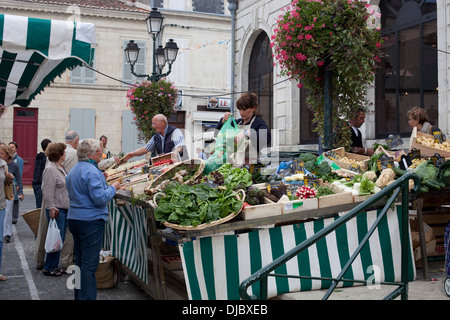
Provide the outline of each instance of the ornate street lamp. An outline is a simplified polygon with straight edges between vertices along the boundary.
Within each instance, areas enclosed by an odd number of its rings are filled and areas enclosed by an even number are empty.
[[[134,65],[138,58],[140,49],[136,43],[131,39],[127,46],[124,51],[125,51],[127,61],[130,65],[132,74],[137,77],[145,77],[152,82],[156,82],[161,78],[170,74],[173,62],[175,61],[179,49],[173,39],[169,39],[164,48],[160,46],[156,49],[156,40],[162,29],[162,24],[164,18],[157,8],[153,8],[146,20],[148,32],[153,38],[153,70],[151,75],[139,75],[134,72]],[[162,71],[167,62],[169,69],[166,73],[162,73]]]

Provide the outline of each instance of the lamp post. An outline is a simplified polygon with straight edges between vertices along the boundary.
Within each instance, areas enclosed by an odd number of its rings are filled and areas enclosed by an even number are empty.
[[[173,62],[175,61],[179,49],[176,43],[171,38],[166,44],[164,48],[161,46],[156,47],[156,40],[162,29],[162,24],[164,18],[157,8],[153,8],[146,20],[148,32],[152,37],[153,41],[153,67],[151,75],[144,75],[136,74],[134,70],[134,66],[138,58],[140,49],[136,43],[131,39],[126,48],[124,49],[127,61],[130,65],[132,74],[137,77],[146,77],[148,81],[155,82],[170,74]],[[168,71],[162,74],[162,70],[167,63],[168,65]]]

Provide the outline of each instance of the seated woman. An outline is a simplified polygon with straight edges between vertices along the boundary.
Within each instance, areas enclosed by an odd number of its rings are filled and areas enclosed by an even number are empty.
[[[432,126],[429,122],[427,112],[425,109],[416,106],[407,112],[408,122],[408,123],[412,128],[417,127],[417,131],[422,133],[431,134],[432,134]]]

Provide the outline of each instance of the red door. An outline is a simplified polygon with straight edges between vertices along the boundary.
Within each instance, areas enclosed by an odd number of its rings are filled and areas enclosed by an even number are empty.
[[[23,175],[22,176],[23,185],[31,185],[33,176],[34,166],[34,162],[37,152],[38,119],[38,108],[28,108],[14,107],[13,140],[18,144],[18,154],[24,161]]]

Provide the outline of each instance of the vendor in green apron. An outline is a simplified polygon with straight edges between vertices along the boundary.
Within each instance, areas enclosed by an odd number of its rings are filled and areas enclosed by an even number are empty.
[[[249,147],[250,151],[248,153],[252,159],[252,154],[256,154],[258,158],[262,149],[266,147],[270,147],[271,141],[271,133],[265,121],[257,114],[258,98],[256,94],[251,92],[248,92],[241,95],[241,96],[236,102],[236,107],[239,111],[241,118],[235,120],[241,131],[236,137],[237,146],[241,144],[242,139],[246,139],[250,141]],[[226,112],[223,118],[218,123],[215,132],[215,136],[219,132],[223,125],[233,113]]]

